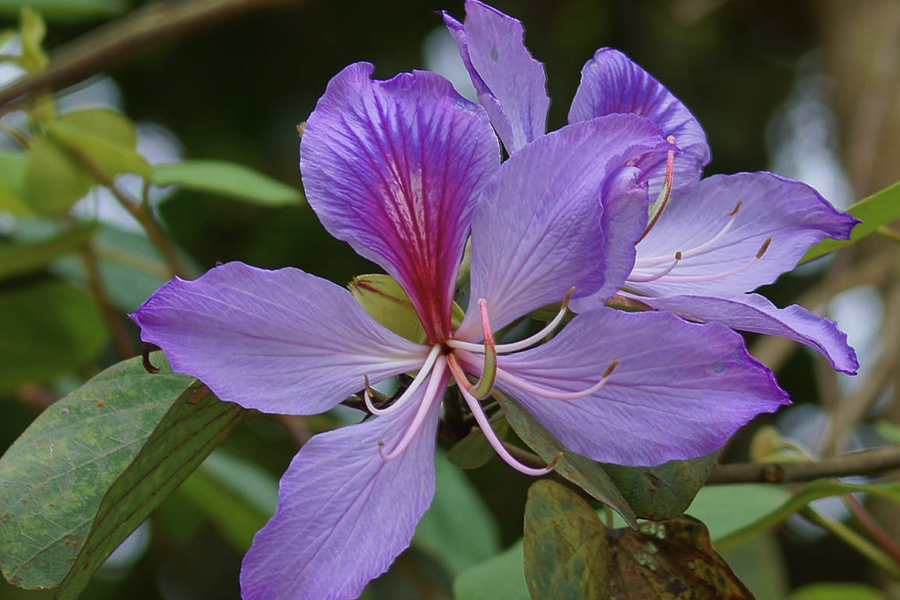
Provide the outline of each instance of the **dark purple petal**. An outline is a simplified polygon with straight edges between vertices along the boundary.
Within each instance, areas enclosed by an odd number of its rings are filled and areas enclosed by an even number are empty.
[[[423,394],[420,390],[417,399],[390,415],[315,436],[298,453],[280,482],[279,504],[276,514],[256,536],[252,547],[244,559],[241,575],[242,597],[246,600],[311,599],[320,600],[349,600],[358,596],[368,582],[386,571],[397,555],[409,546],[417,523],[430,504],[435,490],[434,452],[440,401],[431,402],[425,419],[409,447],[393,461],[385,461],[380,457],[378,442],[383,441],[387,450],[399,440],[414,419]]]
[[[131,317],[141,328],[141,340],[163,348],[176,371],[190,374],[205,382],[219,398],[269,413],[292,414],[315,414],[328,410],[364,387],[364,374],[374,382],[420,368],[429,349],[399,337],[374,321],[360,306],[347,289],[293,268],[269,271],[234,262],[214,268],[195,281],[172,280],[153,295]]]
[[[836,370],[852,375],[857,373],[859,365],[854,349],[847,343],[847,335],[839,330],[835,322],[818,316],[798,305],[794,305],[779,309],[764,297],[756,294],[747,294],[733,298],[722,298],[695,296],[678,296],[641,299],[647,304],[660,310],[667,310],[689,319],[704,322],[719,322],[733,329],[771,335],[776,335],[797,341],[811,347],[825,356]]]
[[[549,101],[546,91],[546,79],[543,64],[534,59],[524,44],[524,28],[521,22],[477,0],[466,0],[466,17],[464,25],[444,12],[444,20],[460,49],[461,56],[469,72],[481,103],[490,117],[491,122],[509,153],[513,153],[545,133]]]
[[[666,136],[674,136],[676,145],[681,151],[675,158],[674,185],[676,189],[697,181],[703,168],[710,161],[710,152],[703,129],[685,105],[655,79],[621,52],[608,48],[600,48],[582,70],[582,79],[569,113],[569,123],[584,121],[612,113],[633,113],[651,120],[661,128]],[[666,156],[664,152],[649,155],[637,163],[651,183],[651,195],[658,194],[665,176]]]
[[[499,146],[482,109],[458,95],[447,80],[428,72],[404,73],[384,82],[370,79],[374,67],[366,62],[351,65],[332,79],[311,116],[301,142],[301,168],[307,199],[331,234],[349,243],[361,255],[377,263],[402,284],[416,308],[431,341],[440,341],[449,333],[451,308],[457,271],[475,200],[485,180],[499,165]]]
[[[661,217],[646,238],[638,244],[635,269],[626,285],[630,289],[647,296],[688,295],[734,297],[776,280],[779,275],[792,269],[811,246],[828,237],[847,239],[857,220],[848,214],[838,211],[808,185],[769,173],[742,173],[709,177],[689,188],[675,192]],[[678,251],[683,257],[671,272],[653,281],[639,281],[655,277],[671,266]],[[760,259],[755,259],[769,237],[773,239]]]
[[[671,460],[692,458],[719,449],[737,429],[759,414],[773,412],[789,401],[770,372],[747,352],[741,337],[718,323],[702,324],[688,323],[668,313],[630,313],[603,308],[577,316],[559,335],[541,347],[499,358],[499,370],[556,392],[575,392],[593,387],[612,361],[620,361],[604,386],[589,397],[569,401],[550,399],[525,390],[498,374],[497,386],[522,404],[570,449],[595,460],[625,465],[650,466]]]
[[[568,126],[539,138],[506,161],[483,195],[473,217],[470,312],[457,334],[462,337],[477,337],[481,333],[475,300],[485,298],[495,330],[539,307],[563,300],[571,286],[576,288],[576,298],[596,292],[605,283],[607,270],[622,271],[621,265],[609,267],[606,261],[622,257],[604,256],[602,206],[620,195],[634,196],[633,171],[624,164],[630,159],[666,143],[653,123],[630,115],[612,115],[604,118]]]

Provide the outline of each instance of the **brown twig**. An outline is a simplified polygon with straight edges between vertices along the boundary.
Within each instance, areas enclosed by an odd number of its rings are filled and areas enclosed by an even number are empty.
[[[35,92],[60,89],[112,67],[141,52],[179,38],[200,29],[245,13],[265,8],[289,0],[192,0],[194,1],[169,4],[154,2],[124,18],[92,31],[55,54],[48,69],[42,73],[31,76],[0,90],[0,114],[19,105]]]
[[[749,483],[753,482],[776,483],[804,482],[822,478],[851,476],[856,475],[871,475],[900,468],[900,447],[886,447],[841,455],[837,457],[811,462],[759,463],[731,464],[718,465],[708,479],[707,484]]]
[[[88,242],[81,251],[81,258],[85,271],[88,287],[98,304],[109,328],[118,353],[123,359],[132,357],[136,355],[136,349],[110,300],[99,266],[98,260],[92,244]]]

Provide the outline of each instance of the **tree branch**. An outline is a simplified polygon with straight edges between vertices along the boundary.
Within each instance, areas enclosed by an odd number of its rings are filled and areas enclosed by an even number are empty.
[[[20,104],[30,95],[39,91],[53,91],[80,81],[118,64],[139,53],[159,45],[182,37],[197,30],[246,13],[293,0],[194,0],[170,5],[154,2],[128,16],[92,31],[64,48],[54,56],[48,69],[42,73],[26,78],[0,90],[0,114]]]

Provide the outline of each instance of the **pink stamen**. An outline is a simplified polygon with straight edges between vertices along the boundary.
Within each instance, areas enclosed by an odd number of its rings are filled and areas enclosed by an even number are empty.
[[[660,199],[657,200],[659,207],[648,225],[636,243],[641,241],[648,235],[659,219],[668,203],[673,185],[674,175],[674,148],[670,148],[667,155],[666,172],[663,185],[660,194]],[[667,139],[673,146],[675,142],[675,137],[670,135]]]
[[[664,277],[670,273],[679,263],[683,257],[683,253],[679,251],[675,253],[674,260],[667,268],[662,271],[655,274],[645,275],[638,275],[633,273],[628,276],[626,280],[630,282],[638,282],[643,283],[655,281]]]
[[[733,210],[725,215],[730,218],[724,227],[713,237],[704,243],[685,251],[682,251],[682,258],[688,258],[700,255],[705,253],[728,233],[734,224],[737,215],[744,201],[739,201]],[[668,256],[654,256],[656,257],[640,258],[636,259],[635,264],[636,267],[645,267],[663,264],[672,259]]]
[[[478,400],[466,391],[465,387],[458,380],[459,388],[479,426],[492,447],[497,453],[509,466],[523,474],[531,476],[542,476],[551,472],[559,458],[559,454],[547,467],[541,468],[534,468],[526,466],[513,457],[498,438],[491,425]]]
[[[403,406],[413,395],[427,378],[433,367],[440,353],[441,349],[440,345],[434,345],[431,350],[421,368],[409,386],[399,398],[388,407],[384,409],[378,409],[371,400],[370,389],[367,376],[364,395],[364,399],[366,407],[373,415],[380,416],[391,414]]]
[[[395,459],[406,450],[418,431],[435,401],[440,401],[446,367],[446,361],[439,358],[435,363],[431,377],[421,402],[412,422],[395,448],[388,453],[384,453],[384,441],[378,440],[379,452],[383,460],[388,461]]]

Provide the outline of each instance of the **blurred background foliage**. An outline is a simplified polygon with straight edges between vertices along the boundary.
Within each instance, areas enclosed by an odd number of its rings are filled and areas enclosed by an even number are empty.
[[[379,78],[419,67],[442,71],[465,93],[466,79],[436,10],[463,16],[462,1],[293,0],[273,4],[152,49],[56,95],[59,113],[105,106],[122,112],[135,123],[137,149],[151,164],[196,160],[224,161],[249,167],[251,173],[197,162],[188,174],[156,168],[147,190],[132,175],[119,178],[118,185],[136,197],[144,196],[173,240],[186,274],[197,274],[221,261],[239,260],[263,267],[295,266],[340,283],[376,268],[328,235],[302,200],[297,162],[298,124],[308,116],[331,77],[353,60],[373,61]],[[546,65],[551,99],[550,130],[562,126],[584,62],[602,45],[621,49],[681,97],[705,127],[714,156],[706,174],[768,169],[812,184],[841,208],[900,179],[900,6],[897,2],[684,0],[496,0],[497,7],[525,22],[529,48]],[[124,317],[170,276],[165,262],[136,223],[107,192],[93,190],[73,208],[73,217],[43,219],[0,212],[0,447],[7,448],[43,409],[107,366],[139,350],[138,330]],[[775,370],[796,405],[741,432],[726,450],[726,460],[750,460],[753,437],[762,425],[772,425],[816,456],[884,444],[900,417],[895,395],[900,336],[900,285],[897,247],[878,237],[784,277],[766,293],[779,305],[798,301],[839,321],[860,353],[861,373],[855,380],[834,374],[821,358],[781,339],[750,340],[755,353]],[[107,561],[84,598],[238,599],[238,572],[242,553],[274,508],[277,478],[308,434],[335,426],[341,414],[301,420],[251,419]],[[491,590],[504,570],[520,568],[522,524],[529,481],[495,460],[465,474],[446,463],[435,516],[420,528],[416,546],[366,592],[368,599],[386,599],[503,598],[524,588]],[[783,527],[729,551],[725,556],[762,600],[844,600],[900,597],[890,579],[843,543],[808,521],[793,516]],[[55,61],[78,36],[143,5],[136,0],[2,0],[0,28],[17,28],[20,6],[29,5],[48,22],[45,46]],[[742,489],[703,494],[693,512],[726,535],[733,517],[772,508],[784,498]],[[4,252],[17,245],[55,239],[47,259],[12,266]],[[895,540],[900,539],[900,517],[895,504],[866,504]],[[76,252],[81,226],[92,228],[94,258]],[[0,133],[0,169],[9,168],[15,137]],[[24,592],[0,583],[0,598],[50,598],[49,592]],[[107,300],[97,304],[90,274],[92,259],[105,283]],[[816,508],[838,521],[850,515],[839,499]],[[2,41],[0,55],[22,51],[30,42],[22,38]],[[0,64],[0,87],[22,75],[18,66]],[[12,113],[2,123],[20,126]]]

